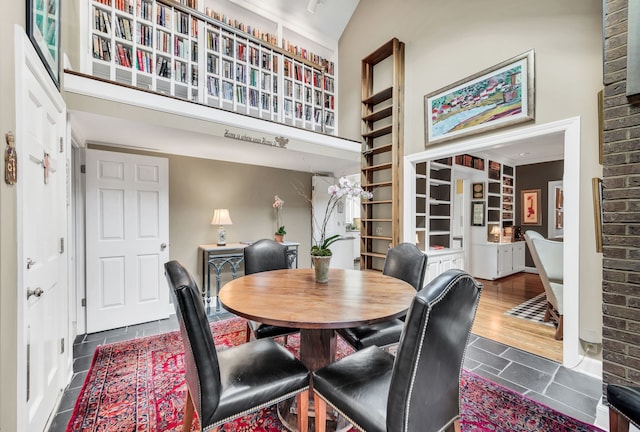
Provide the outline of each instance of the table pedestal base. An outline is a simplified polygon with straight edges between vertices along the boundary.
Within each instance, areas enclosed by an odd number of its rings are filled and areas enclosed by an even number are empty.
[[[295,398],[292,398],[279,403],[277,407],[278,416],[282,423],[288,430],[296,432],[298,431],[297,422],[297,406]],[[346,432],[351,428],[351,424],[343,417],[331,410],[328,410],[327,415],[326,432]],[[315,432],[315,413],[313,401],[310,401],[308,414],[309,416],[309,432]]]

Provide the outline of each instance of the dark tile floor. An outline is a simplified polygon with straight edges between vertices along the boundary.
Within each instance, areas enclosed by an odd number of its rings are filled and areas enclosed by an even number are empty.
[[[570,370],[557,363],[481,337],[473,335],[467,350],[464,366],[466,369],[516,391],[555,409],[588,423],[595,422],[596,409],[602,390],[600,381],[595,378]],[[56,432],[65,431],[76,401],[91,363],[94,350],[98,345],[166,332],[179,329],[176,318],[173,314],[169,319],[111,330],[93,334],[79,336],[74,345],[74,372],[72,380],[63,395],[61,402],[47,432]],[[220,320],[232,316],[229,312],[209,316],[211,321]]]

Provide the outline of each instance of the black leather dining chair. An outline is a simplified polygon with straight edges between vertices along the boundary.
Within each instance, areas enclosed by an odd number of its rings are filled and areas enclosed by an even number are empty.
[[[183,431],[191,431],[194,410],[199,417],[201,430],[217,430],[218,426],[231,420],[295,396],[300,407],[298,419],[298,428],[306,432],[308,425],[307,407],[308,403],[309,370],[285,348],[271,339],[257,340],[217,352],[199,291],[194,279],[178,261],[170,261],[165,264],[165,271],[179,323],[185,350],[185,374],[187,389]]]
[[[401,279],[410,284],[418,291],[422,288],[426,270],[427,256],[412,243],[402,243],[388,250],[383,269],[383,274]],[[381,347],[392,345],[398,342],[404,325],[404,317],[379,323],[337,330],[338,334],[357,350],[375,345]]]
[[[609,432],[628,432],[630,423],[634,425],[636,428],[640,428],[640,387],[627,385],[613,384],[608,384],[606,392],[607,394],[607,402],[609,406]]]
[[[285,246],[270,239],[262,239],[244,248],[244,257],[245,275],[248,275],[260,272],[285,269],[289,268],[289,263],[287,255],[287,250]],[[247,330],[246,337],[247,342],[251,340],[252,335],[257,339],[278,337],[279,336],[284,336],[284,344],[287,345],[287,335],[299,331],[299,329],[272,325],[256,322],[258,321],[247,320]]]
[[[463,359],[478,303],[482,286],[461,269],[451,269],[439,275],[416,294],[406,317],[406,322],[395,357],[381,348],[373,346],[359,351],[312,373],[316,419],[315,432],[325,432],[324,423],[327,403],[359,429],[368,432],[404,431],[409,432],[431,432],[454,429],[458,425],[459,413],[459,382]]]

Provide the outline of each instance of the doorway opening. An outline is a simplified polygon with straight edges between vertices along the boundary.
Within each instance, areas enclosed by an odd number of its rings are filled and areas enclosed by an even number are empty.
[[[523,145],[531,151],[530,159],[534,159],[536,155],[535,149],[542,151],[541,143],[545,140],[559,139],[564,157],[564,176],[563,180],[564,196],[564,220],[580,220],[580,119],[576,117],[551,123],[516,129],[498,134],[445,144],[405,157],[404,172],[405,195],[404,200],[404,212],[405,216],[403,238],[408,239],[415,238],[415,217],[410,216],[416,214],[415,201],[415,188],[416,164],[423,162],[459,154],[496,152],[503,153],[517,145]],[[565,366],[574,365],[578,362],[580,354],[579,329],[579,258],[577,254],[564,253],[563,268],[565,287],[563,298],[565,307],[564,314],[564,337],[562,351],[562,361]],[[579,223],[564,226],[564,248],[566,252],[580,250]]]

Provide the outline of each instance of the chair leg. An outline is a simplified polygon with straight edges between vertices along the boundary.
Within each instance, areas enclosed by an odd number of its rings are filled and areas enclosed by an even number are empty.
[[[609,408],[609,432],[629,432],[629,423],[627,419],[612,408]]]
[[[249,323],[247,321],[246,330],[246,341],[244,342],[250,342],[252,333],[252,331]]]
[[[560,315],[559,317],[555,335],[555,339],[558,340],[563,340],[563,315]]]
[[[187,394],[185,403],[185,407],[183,421],[183,432],[189,432],[192,424],[194,411],[194,407],[192,399],[189,391],[187,388]]]
[[[288,335],[284,335],[284,346],[286,346],[288,342]]]
[[[298,429],[300,432],[304,432],[308,431],[308,421],[309,399],[309,394],[308,390],[300,393],[296,396],[298,420]]]
[[[454,422],[454,428],[455,432],[461,432],[460,419],[456,419]]]
[[[326,416],[327,406],[325,401],[314,392],[314,401],[315,423],[315,432],[326,432]]]
[[[547,304],[543,321],[548,323],[551,318],[551,312],[552,306],[548,301]]]

